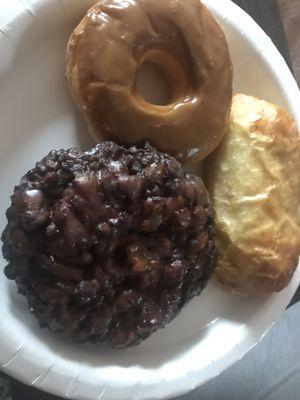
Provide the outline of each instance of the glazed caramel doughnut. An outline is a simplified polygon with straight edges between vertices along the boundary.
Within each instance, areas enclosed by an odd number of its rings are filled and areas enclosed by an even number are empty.
[[[70,38],[67,54],[67,78],[72,96],[87,121],[90,131],[95,140],[114,139],[127,143],[135,143],[148,140],[159,149],[173,154],[182,162],[193,162],[204,158],[215,149],[224,135],[227,125],[232,96],[232,66],[225,36],[215,20],[200,0],[101,0],[89,10]],[[137,78],[139,70],[144,63],[154,64],[160,69],[169,84],[171,95],[168,105],[157,105],[146,102],[137,90]]]

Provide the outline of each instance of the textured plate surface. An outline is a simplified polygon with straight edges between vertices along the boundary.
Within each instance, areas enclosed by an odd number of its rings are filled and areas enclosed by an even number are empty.
[[[63,397],[85,400],[116,399],[121,400],[129,399],[134,400],[172,397],[186,392],[214,377],[244,355],[250,348],[254,346],[279,317],[289,302],[300,281],[299,267],[289,287],[280,293],[264,298],[242,298],[225,294],[211,283],[201,296],[190,303],[175,321],[136,348],[121,351],[100,349],[91,345],[77,345],[69,342],[38,328],[36,320],[28,312],[24,298],[16,293],[15,285],[7,281],[1,273],[0,282],[0,366],[5,372],[30,385]],[[0,0],[0,54],[6,56],[0,56],[0,180],[1,184],[0,201],[0,231],[5,227],[5,211],[10,202],[9,196],[20,177],[51,149],[77,145],[85,149],[92,144],[81,119],[74,107],[67,90],[64,78],[65,48],[69,35],[88,7],[94,2],[90,0]],[[300,128],[300,95],[296,84],[284,61],[269,39],[250,17],[228,0],[205,0],[207,4],[219,21],[226,33],[232,55],[235,72],[235,91],[251,94],[284,106],[292,112]],[[1,270],[6,262],[1,258]]]

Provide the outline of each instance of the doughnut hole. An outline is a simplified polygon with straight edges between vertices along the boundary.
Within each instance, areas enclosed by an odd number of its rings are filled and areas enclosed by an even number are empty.
[[[180,62],[172,55],[163,50],[152,50],[147,52],[141,57],[137,71],[136,81],[133,91],[133,95],[136,101],[141,107],[157,111],[174,104],[178,101],[182,101],[187,97],[188,85],[187,74]]]

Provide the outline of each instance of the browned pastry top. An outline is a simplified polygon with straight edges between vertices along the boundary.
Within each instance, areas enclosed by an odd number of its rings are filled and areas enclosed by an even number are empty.
[[[232,94],[232,66],[225,37],[222,31],[206,7],[198,0],[102,0],[90,9],[71,37],[68,48],[67,75],[71,92],[78,106],[85,116],[92,134],[97,141],[107,138],[114,138],[124,142],[135,143],[147,139],[161,150],[174,154],[182,161],[196,161],[203,158],[213,150],[221,140],[226,129]],[[167,105],[156,105],[146,102],[138,92],[136,83],[138,72],[145,62],[155,64],[165,76],[169,84],[171,96]]]
[[[277,106],[250,96],[236,94],[233,99],[229,130],[219,147],[205,162],[205,177],[216,212],[218,261],[216,276],[223,288],[232,292],[255,295],[279,291],[288,285],[299,262],[300,246],[300,139],[295,122],[289,112]]]

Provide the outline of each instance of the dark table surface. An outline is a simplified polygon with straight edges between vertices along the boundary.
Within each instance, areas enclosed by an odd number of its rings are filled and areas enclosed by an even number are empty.
[[[291,67],[291,63],[282,21],[277,2],[277,0],[232,0],[250,14],[260,25],[272,39],[290,67]],[[58,400],[58,398],[46,394],[31,388],[25,386],[12,379],[10,379],[0,376],[0,400],[6,400],[10,399],[17,400]],[[300,288],[291,302],[292,304],[300,300]]]

